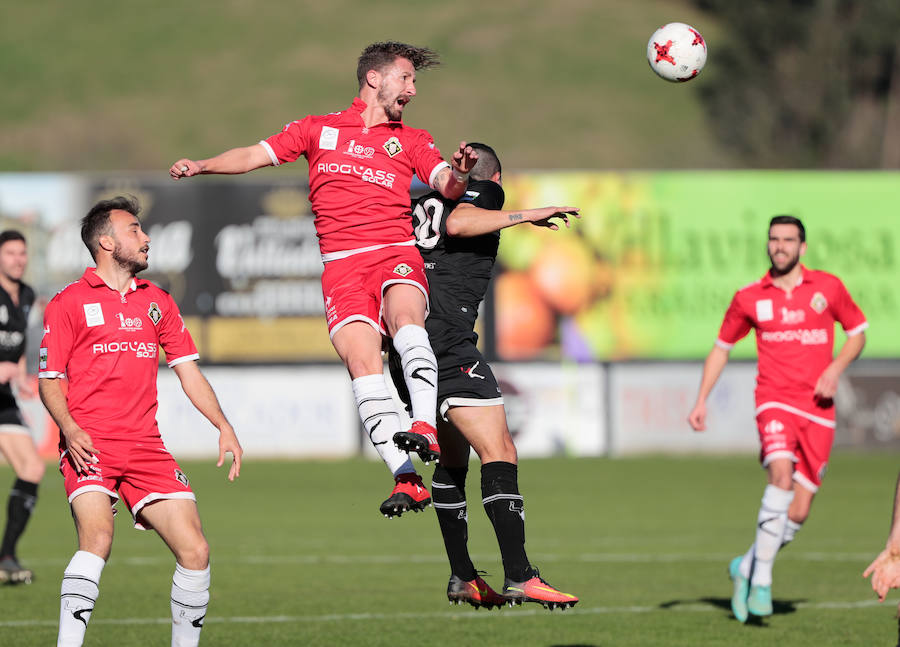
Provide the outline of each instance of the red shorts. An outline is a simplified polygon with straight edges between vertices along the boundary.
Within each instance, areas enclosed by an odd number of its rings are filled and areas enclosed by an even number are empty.
[[[415,286],[425,295],[427,312],[428,286],[421,255],[415,246],[391,246],[381,249],[357,254],[325,263],[322,279],[322,286],[329,333],[331,337],[344,325],[353,321],[364,321],[383,334],[387,334],[383,314],[383,294],[390,285],[403,283]]]
[[[78,474],[67,450],[60,455],[60,470],[64,478],[65,489],[70,503],[80,494],[93,491],[102,492],[114,499],[113,505],[120,495],[132,513],[137,528],[144,529],[137,517],[144,506],[158,500],[169,499],[183,499],[196,500],[186,476],[160,439],[137,442],[129,441],[108,441],[95,443],[96,456],[99,461],[88,474]]]
[[[796,412],[775,407],[765,409],[757,413],[757,423],[761,446],[760,460],[765,467],[773,460],[780,458],[790,458],[794,463],[794,479],[811,491],[816,492],[822,481],[835,435],[834,422],[823,418],[804,415],[800,410]]]

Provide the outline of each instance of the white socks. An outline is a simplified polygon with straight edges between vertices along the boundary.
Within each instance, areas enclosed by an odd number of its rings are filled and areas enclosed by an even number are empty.
[[[171,592],[172,632],[172,647],[196,647],[199,643],[200,634],[206,614],[209,600],[210,572],[209,566],[202,570],[190,570],[176,563]]]
[[[80,647],[83,643],[85,632],[99,592],[99,580],[105,564],[104,559],[92,553],[78,550],[74,555],[65,569],[61,587],[58,647]]]
[[[402,473],[415,472],[408,454],[397,448],[393,441],[393,435],[401,430],[399,415],[394,402],[385,382],[383,374],[376,374],[353,379],[352,386],[361,419],[368,436],[383,460],[394,476]]]
[[[436,423],[437,389],[437,361],[429,341],[425,327],[410,324],[401,327],[393,337],[393,344],[400,357],[404,377],[410,396],[413,419],[425,422],[434,427]]]
[[[787,513],[794,496],[793,490],[784,490],[768,484],[765,489],[758,515],[756,537],[755,542],[744,556],[740,566],[740,572],[745,577],[751,577],[751,586],[771,586],[774,561],[778,551],[783,545],[788,524]],[[792,521],[793,526],[789,541],[800,527]]]

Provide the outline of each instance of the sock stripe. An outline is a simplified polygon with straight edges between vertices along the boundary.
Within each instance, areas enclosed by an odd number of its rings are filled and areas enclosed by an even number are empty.
[[[432,504],[436,509],[461,509],[467,507],[467,502],[463,501],[458,503],[439,503],[433,501]]]
[[[60,596],[61,599],[68,598],[78,598],[91,603],[92,604],[96,603],[96,598],[81,594],[77,593],[69,592],[71,593],[62,593]]]
[[[500,500],[506,500],[523,501],[523,496],[514,494],[506,494],[502,493],[500,494],[496,494],[482,499],[482,503],[485,504]]]
[[[171,598],[171,602],[175,604],[184,608],[191,609],[206,609],[208,606],[208,604],[192,605],[187,604],[178,600]]]
[[[64,573],[63,580],[79,580],[88,582],[94,585],[99,587],[98,582],[91,579],[87,577],[79,575]]]
[[[450,484],[442,483],[432,480],[432,489],[454,489],[458,487],[454,484]]]

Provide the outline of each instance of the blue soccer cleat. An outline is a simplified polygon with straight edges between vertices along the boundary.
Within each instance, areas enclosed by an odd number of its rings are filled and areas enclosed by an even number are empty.
[[[772,615],[773,611],[771,592],[771,586],[751,586],[746,605],[746,609],[752,614],[759,617]]]
[[[749,579],[742,576],[739,569],[743,556],[737,556],[729,563],[729,575],[733,583],[733,594],[731,600],[731,608],[734,615],[737,620],[742,623],[746,622],[748,618],[748,611]]]

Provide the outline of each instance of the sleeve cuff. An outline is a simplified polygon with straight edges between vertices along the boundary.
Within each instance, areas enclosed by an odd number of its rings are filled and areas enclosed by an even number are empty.
[[[846,336],[851,337],[859,334],[866,330],[869,326],[867,321],[849,330],[845,330]]]
[[[281,165],[274,151],[269,143],[262,139],[259,143],[266,151],[274,167],[275,166]]]
[[[194,361],[199,360],[199,353],[194,353],[194,354],[182,356],[174,359],[168,363],[168,367],[173,367],[179,364],[190,361]]]
[[[430,174],[428,184],[432,189],[437,190],[437,188],[434,184],[436,176],[439,172],[445,168],[450,168],[450,165],[446,161],[442,161],[438,164],[437,164]]]
[[[729,343],[717,338],[714,345],[724,350],[730,350],[734,347],[735,343]]]

